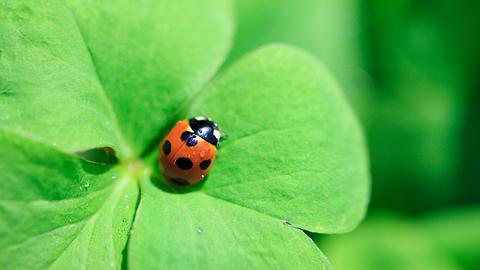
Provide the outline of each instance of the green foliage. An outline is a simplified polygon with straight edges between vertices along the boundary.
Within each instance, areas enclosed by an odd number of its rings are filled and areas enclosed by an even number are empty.
[[[233,267],[239,269],[264,268],[293,269],[331,269],[328,261],[308,236],[296,228],[282,223],[282,221],[266,214],[225,200],[216,198],[204,192],[196,192],[180,194],[175,190],[165,186],[161,191],[148,178],[142,182],[142,195],[129,246],[129,265],[133,269],[158,269],[159,265],[168,269],[227,269]],[[211,176],[208,181],[214,181],[215,177]],[[154,183],[161,180],[153,179]],[[265,200],[271,199],[265,196]]]
[[[338,1],[318,0],[285,0],[280,4],[273,0],[236,0],[238,28],[233,49],[227,61],[232,61],[257,46],[274,41],[280,41],[304,47],[325,62],[336,78],[357,112],[368,135],[374,181],[372,197],[372,207],[389,207],[409,212],[421,212],[444,205],[454,200],[472,201],[479,196],[470,193],[468,200],[463,197],[478,186],[475,181],[464,180],[464,186],[458,182],[460,166],[467,171],[476,170],[478,162],[476,151],[477,131],[464,140],[461,133],[472,133],[464,129],[467,94],[469,88],[478,89],[470,80],[477,81],[478,74],[470,74],[478,69],[479,39],[476,34],[478,23],[477,15],[479,8],[477,3],[462,4],[457,1],[378,1],[342,0]],[[472,110],[471,125],[478,126],[477,93],[470,96]],[[461,161],[462,147],[472,154]],[[471,175],[466,173],[461,176],[467,179],[478,179],[478,173]]]
[[[148,179],[143,182],[142,196],[130,248],[132,266],[146,268],[160,258],[170,268],[181,268],[191,264],[196,268],[209,268],[216,265],[221,269],[231,265],[240,265],[244,268],[259,267],[314,269],[328,267],[328,263],[314,247],[311,241],[299,228],[317,232],[338,233],[353,229],[363,217],[368,195],[368,179],[364,149],[357,147],[363,144],[357,124],[340,96],[335,84],[319,64],[303,52],[286,47],[276,45],[260,49],[240,60],[205,88],[189,109],[189,115],[209,115],[221,123],[229,138],[219,148],[219,158],[203,186],[189,193],[174,194],[180,192],[163,186],[156,178],[151,181],[164,188],[158,189]],[[236,251],[241,253],[242,257],[230,257]],[[349,169],[336,170],[340,167]]]
[[[0,105],[2,116],[0,122],[0,171],[4,179],[0,184],[0,269],[120,269],[194,268],[201,269],[233,267],[244,269],[259,267],[285,269],[328,269],[331,265],[302,229],[322,233],[339,233],[351,230],[363,219],[368,198],[367,158],[360,128],[332,78],[317,61],[303,51],[280,45],[264,47],[245,57],[207,85],[202,86],[216,70],[228,50],[232,32],[232,22],[229,5],[222,1],[110,1],[5,1],[0,4]],[[205,183],[190,189],[177,189],[166,184],[157,171],[155,153],[160,134],[165,133],[175,120],[199,114],[209,115],[217,120],[229,137],[220,147],[218,161]],[[84,151],[93,148],[103,152],[108,145],[116,151],[120,163],[107,165],[84,159],[95,157],[99,153]]]
[[[363,122],[367,121],[367,117],[371,108],[370,79],[366,71],[366,50],[364,50],[364,40],[365,23],[361,15],[362,1],[358,0],[339,0],[335,1],[325,0],[282,0],[281,4],[274,0],[236,0],[235,3],[238,28],[233,48],[228,58],[227,63],[237,59],[242,55],[255,48],[271,42],[283,42],[304,48],[316,55],[332,72],[338,80],[342,89],[352,103]]]
[[[426,1],[395,1],[388,3],[381,1],[371,1],[368,12],[370,28],[369,43],[371,47],[371,73],[375,77],[378,90],[377,100],[375,104],[376,112],[372,117],[371,125],[368,131],[372,161],[372,173],[376,180],[372,201],[373,206],[387,206],[409,212],[424,211],[445,204],[453,199],[460,154],[461,129],[465,113],[465,98],[468,70],[464,62],[464,52],[458,49],[459,45],[453,34],[457,31],[449,28],[449,21],[454,19],[451,12],[452,7],[458,4],[453,1],[440,1],[433,3]]]
[[[354,233],[336,237],[329,236],[325,237],[315,236],[316,241],[329,257],[336,269],[340,270],[387,269],[385,270],[418,269],[477,269],[480,262],[478,255],[480,251],[480,207],[470,207],[470,208],[451,210],[424,217],[416,221],[403,217],[388,214],[372,214]]]
[[[480,206],[471,206],[462,208],[454,208],[442,212],[431,214],[421,220],[420,225],[436,245],[442,251],[445,256],[448,256],[452,259],[463,269],[477,269],[480,264]]]
[[[189,109],[189,115],[210,115],[221,123],[229,138],[220,148],[220,157],[217,168],[209,175],[216,181],[207,181],[203,189],[210,195],[239,204],[290,222],[295,225],[312,232],[340,233],[353,229],[363,217],[368,200],[368,167],[363,138],[360,133],[358,124],[340,94],[336,83],[320,64],[310,56],[301,51],[282,46],[273,45],[260,49],[240,60],[205,88]]]
[[[138,192],[135,182],[119,170],[100,165],[93,164],[49,146],[38,143],[28,138],[21,137],[16,134],[0,131],[0,156],[9,158],[0,162],[0,169],[3,179],[0,183],[0,238],[0,265],[2,269],[72,269],[72,266],[89,269],[118,269],[122,261],[121,252],[125,245],[135,209]]]
[[[119,155],[125,158],[135,157],[152,141],[161,128],[165,128],[182,103],[202,86],[212,75],[223,59],[229,47],[232,31],[232,21],[228,6],[225,1],[156,1],[152,0],[134,1],[108,1],[71,0],[65,4],[60,1],[50,1],[43,3],[36,1],[6,1],[2,3],[2,50],[0,68],[2,75],[0,82],[2,97],[0,105],[5,108],[0,123],[2,127],[55,145],[69,151],[78,151],[100,146],[109,146],[119,151]],[[20,110],[26,106],[28,110]]]
[[[230,46],[233,27],[228,1],[215,0],[201,1],[189,1],[127,0],[123,1],[67,0],[72,12],[72,16],[78,25],[78,30],[82,36],[106,96],[110,100],[122,133],[136,156],[146,149],[161,129],[167,128],[186,99],[192,96],[214,73],[223,60]]]
[[[84,43],[75,21],[69,10],[59,3],[50,2],[41,4],[37,1],[2,1],[0,12],[1,21],[0,26],[0,106],[1,110],[0,127],[33,139],[45,142],[68,151],[77,151],[100,146],[110,146],[121,152],[126,152],[119,139],[119,131],[109,102],[106,98],[89,55],[88,49]]]
[[[317,0],[283,1],[263,0],[237,0],[238,33],[228,61],[236,60],[239,56],[260,45],[274,41],[280,41],[305,47],[326,63],[336,77],[358,113],[367,132],[372,160],[373,188],[371,208],[400,210],[406,213],[419,213],[453,204],[479,203],[479,149],[480,119],[478,82],[480,66],[479,2],[442,0],[438,1],[413,1],[409,0],[389,1],[370,0],[366,1],[348,0],[333,1]],[[478,217],[470,210],[453,209],[449,212],[417,222],[412,219],[384,216],[375,218],[350,236],[328,238],[326,255],[333,258],[332,264],[339,269],[478,269],[480,249]]]

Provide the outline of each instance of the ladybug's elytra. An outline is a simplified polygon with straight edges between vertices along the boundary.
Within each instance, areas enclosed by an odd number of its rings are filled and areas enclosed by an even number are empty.
[[[196,184],[202,180],[207,174],[214,163],[216,157],[217,147],[222,136],[217,125],[212,119],[204,117],[196,117],[187,120],[183,120],[178,122],[165,137],[160,144],[160,156],[159,163],[165,177],[171,182],[177,185],[184,186]]]

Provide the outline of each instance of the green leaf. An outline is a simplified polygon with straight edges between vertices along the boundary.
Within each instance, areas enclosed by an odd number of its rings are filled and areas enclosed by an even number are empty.
[[[359,0],[339,0],[335,1],[323,0],[283,0],[281,5],[275,0],[234,0],[238,27],[234,45],[227,60],[228,64],[244,54],[260,46],[274,42],[280,42],[294,45],[303,48],[312,53],[322,61],[332,72],[363,121],[367,117],[371,108],[370,103],[372,87],[369,76],[366,71],[367,62],[364,56],[365,23],[359,11],[363,3]]]
[[[274,44],[258,50],[242,59],[210,84],[195,101],[188,115],[208,115],[217,121],[228,137],[220,147],[218,160],[201,190],[214,197],[229,201],[271,216],[279,220],[287,220],[296,226],[313,232],[332,233],[346,232],[356,227],[363,217],[368,200],[369,180],[366,152],[361,130],[330,74],[314,58],[300,50]]]
[[[223,60],[229,49],[233,25],[231,17],[229,1],[215,0],[200,1],[186,0],[127,0],[121,1],[67,0],[90,55],[105,93],[111,101],[122,132],[137,155],[142,152],[157,135],[159,131],[169,125],[184,102],[198,90],[214,73]]]
[[[303,51],[279,45],[272,45],[258,50],[243,59],[213,81],[190,106],[189,115],[208,115],[214,118],[229,136],[220,147],[216,163],[203,185],[187,189],[174,189],[165,184],[163,178],[142,181],[142,196],[129,247],[129,265],[134,269],[148,269],[163,265],[173,269],[189,266],[200,269],[216,268],[221,269],[234,265],[241,269],[261,268],[300,269],[318,269],[330,267],[324,256],[311,245],[311,241],[300,229],[331,233],[352,230],[363,216],[368,198],[368,178],[364,144],[360,130],[333,80],[321,65]]]
[[[86,47],[74,19],[66,8],[57,1],[7,1],[0,3],[0,127],[69,151],[77,151],[100,146],[110,146],[121,152],[125,150],[125,146],[121,144],[117,126],[109,102],[105,96]]]
[[[1,109],[0,126],[44,141],[70,151],[78,151],[100,146],[109,146],[119,151],[119,155],[128,158],[141,153],[167,123],[185,100],[201,87],[215,71],[223,59],[230,44],[232,24],[228,2],[218,0],[204,1],[174,0],[154,1],[107,1],[67,0],[65,4],[60,1],[4,1],[1,6],[0,41],[0,104]]]
[[[181,194],[168,186],[164,186],[160,189],[152,184],[165,180],[153,179],[145,179],[142,183],[142,196],[129,245],[129,268],[134,269],[158,269],[159,265],[166,269],[229,269],[233,267],[237,269],[250,269],[254,268],[265,269],[331,269],[330,264],[308,236],[301,231],[263,214],[220,199],[215,198],[201,192],[196,192]]]
[[[24,138],[0,130],[0,156],[9,158],[0,162],[2,177],[0,185],[0,269],[118,269],[122,260],[121,252],[124,248],[132,221],[138,195],[138,189],[135,182],[125,176],[117,169],[86,162],[78,158]]]
[[[368,179],[366,155],[361,130],[328,72],[310,56],[299,50],[277,45],[261,49],[239,62],[195,96],[219,65],[229,46],[232,25],[228,2],[217,0],[108,1],[54,0],[46,2],[23,0],[0,3],[0,102],[1,108],[0,135],[0,172],[3,177],[0,187],[0,269],[98,269],[178,267],[219,268],[236,265],[240,268],[260,267],[316,269],[331,268],[329,262],[302,229],[318,232],[339,233],[353,229],[363,217],[368,199]],[[205,184],[181,191],[176,190],[151,175],[138,156],[154,157],[151,151],[159,135],[177,118],[205,114],[216,119],[231,137],[220,148],[218,162]],[[119,164],[112,165],[117,159],[101,147],[111,147],[117,151]],[[87,162],[82,158],[96,159],[107,164]],[[129,232],[135,215],[134,233],[130,239]],[[136,181],[141,181],[141,201]]]

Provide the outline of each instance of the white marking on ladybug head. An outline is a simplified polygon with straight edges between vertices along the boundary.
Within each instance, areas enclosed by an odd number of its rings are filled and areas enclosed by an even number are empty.
[[[217,140],[220,140],[221,136],[221,133],[216,129],[214,129],[213,134]]]
[[[197,116],[193,118],[198,121],[207,120],[207,117],[201,116]]]

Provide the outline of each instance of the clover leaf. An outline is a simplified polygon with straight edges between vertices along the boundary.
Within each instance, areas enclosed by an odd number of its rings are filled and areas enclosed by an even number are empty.
[[[2,131],[0,137],[2,144],[0,151],[1,156],[6,158],[0,164],[3,179],[0,185],[0,235],[2,240],[0,244],[0,265],[2,269],[69,269],[73,266],[89,269],[101,269],[118,268],[122,261],[121,252],[124,248],[132,220],[138,195],[138,190],[134,181],[118,169],[90,163],[79,158],[42,144],[28,138],[23,138],[15,134]]]
[[[209,82],[229,49],[233,24],[230,6],[226,1],[146,1],[23,1],[3,1],[0,7],[0,143],[0,171],[3,177],[0,190],[0,269],[119,269],[196,268],[200,269],[233,267],[243,269],[255,267],[317,269],[330,268],[330,263],[303,230],[321,233],[340,233],[353,230],[363,217],[368,199],[368,182],[367,161],[362,134],[356,120],[327,70],[306,52],[283,45],[272,45],[255,50]],[[203,184],[184,190],[166,184],[156,166],[156,145],[176,120],[196,115],[208,115],[217,121],[228,136],[219,148],[217,162]],[[116,155],[119,162],[105,164],[91,156],[75,154],[93,149],[107,151],[110,147]]]
[[[246,53],[260,46],[273,42],[285,42],[308,50],[325,63],[337,79],[343,91],[358,115],[364,127],[368,127],[368,122],[371,113],[374,93],[368,73],[366,59],[362,54],[365,44],[366,22],[359,11],[362,1],[354,0],[326,1],[322,0],[304,0],[300,3],[296,0],[283,0],[280,6],[276,0],[234,0],[237,25],[235,41],[226,62],[231,63]]]

